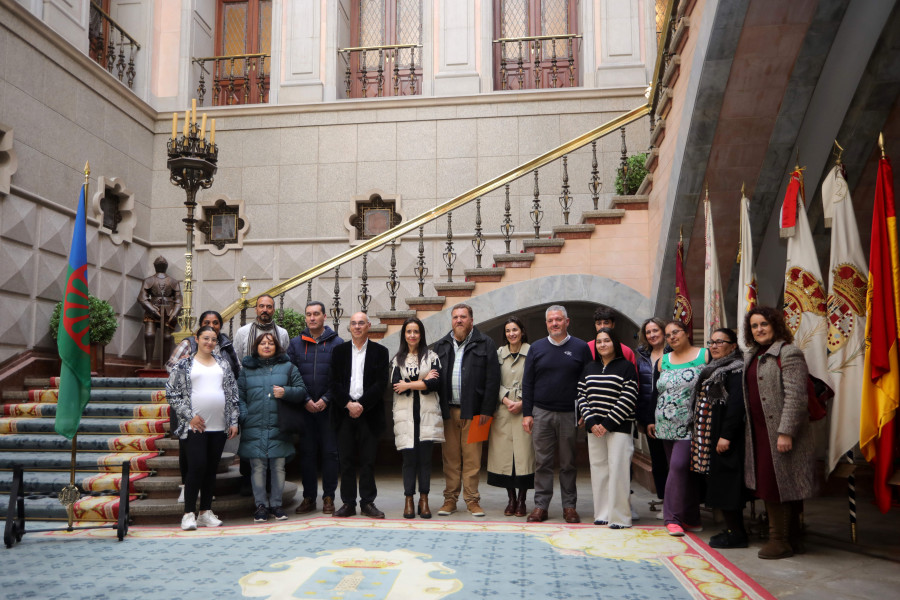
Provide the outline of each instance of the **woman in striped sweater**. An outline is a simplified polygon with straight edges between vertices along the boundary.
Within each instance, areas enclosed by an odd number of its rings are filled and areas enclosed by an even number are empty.
[[[588,445],[594,507],[594,524],[607,525],[612,529],[630,528],[632,522],[629,498],[630,490],[630,465],[633,452],[632,428],[635,416],[635,406],[638,388],[637,375],[634,365],[623,357],[622,347],[611,328],[600,328],[595,339],[596,359],[585,366],[578,387],[576,406],[580,419],[588,431]]]

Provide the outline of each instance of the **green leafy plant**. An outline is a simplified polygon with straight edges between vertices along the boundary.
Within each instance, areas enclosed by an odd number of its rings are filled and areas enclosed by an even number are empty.
[[[629,157],[626,162],[627,166],[627,171],[623,180],[623,175],[621,167],[617,170],[615,182],[615,190],[617,195],[634,195],[637,191],[646,176],[648,172],[644,165],[647,157],[647,153],[641,153]]]
[[[291,308],[277,309],[274,314],[274,320],[276,324],[286,329],[290,337],[293,338],[301,334],[301,333],[306,326],[305,317],[304,315]]]
[[[90,330],[90,343],[104,346],[111,341],[117,329],[118,324],[116,318],[116,314],[111,305],[106,301],[89,294]],[[63,302],[58,302],[52,314],[49,323],[49,330],[53,338],[57,339]]]

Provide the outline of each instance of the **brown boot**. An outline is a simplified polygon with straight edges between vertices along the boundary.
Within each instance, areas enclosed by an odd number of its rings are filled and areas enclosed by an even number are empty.
[[[803,501],[799,500],[786,503],[790,505],[790,516],[789,523],[788,540],[795,554],[801,554],[805,552],[805,545],[803,542]]]
[[[790,503],[774,503],[766,500],[765,504],[769,523],[769,540],[758,552],[758,557],[762,559],[780,559],[793,556],[793,551],[787,540],[788,536],[791,510]]]
[[[415,517],[415,511],[414,498],[410,494],[405,497],[405,504],[403,513],[403,517],[407,519],[411,519]]]
[[[523,488],[519,491],[519,495],[516,499],[516,517],[523,517],[528,516],[528,507],[525,503],[525,497],[528,493],[527,489]]]
[[[508,496],[508,503],[504,511],[504,516],[513,516],[515,513],[517,505],[515,489],[513,488],[507,488]]]
[[[518,493],[516,509],[515,513],[514,513],[516,517],[523,517],[528,515],[526,501],[527,489],[523,488]]]
[[[431,513],[428,501],[428,494],[420,494],[420,497],[418,505],[418,513],[420,517],[424,519],[428,519],[432,518],[432,513]]]

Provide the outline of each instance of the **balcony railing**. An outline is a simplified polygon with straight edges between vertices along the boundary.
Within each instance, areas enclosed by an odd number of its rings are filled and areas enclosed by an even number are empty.
[[[499,79],[502,90],[578,87],[576,45],[582,36],[578,34],[560,35],[530,36],[493,40],[499,48]]]
[[[194,58],[192,62],[200,66],[200,76],[197,90],[199,103],[203,107],[207,91],[210,91],[212,106],[231,105],[260,104],[267,103],[270,86],[270,55],[265,53],[230,55]],[[211,76],[210,89],[207,90],[207,75]]]
[[[101,6],[92,1],[90,11],[89,36],[89,54],[92,59],[112,74],[116,75],[120,82],[124,82],[131,90],[136,76],[135,61],[135,55],[140,49],[140,44],[120,25],[103,10]],[[128,50],[128,55],[126,63],[126,46]]]
[[[387,94],[393,96],[420,95],[422,90],[422,46],[417,44],[388,45],[344,48],[339,50],[346,62],[345,83],[346,97],[351,98],[382,97]],[[391,83],[386,87],[386,79],[389,75]]]

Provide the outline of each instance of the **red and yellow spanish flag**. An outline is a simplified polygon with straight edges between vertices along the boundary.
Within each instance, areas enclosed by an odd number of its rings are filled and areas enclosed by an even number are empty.
[[[687,326],[689,339],[693,342],[693,312],[688,289],[684,273],[684,254],[683,241],[680,236],[677,252],[676,261],[676,273],[675,302],[673,314],[673,318],[679,320]]]
[[[860,419],[860,448],[866,460],[872,462],[875,470],[875,492],[876,502],[881,512],[886,513],[891,505],[891,490],[887,482],[893,471],[895,427],[895,417],[900,397],[900,371],[898,357],[900,350],[900,268],[894,198],[892,169],[888,158],[883,156],[879,163],[873,214],[866,307],[866,345]]]

